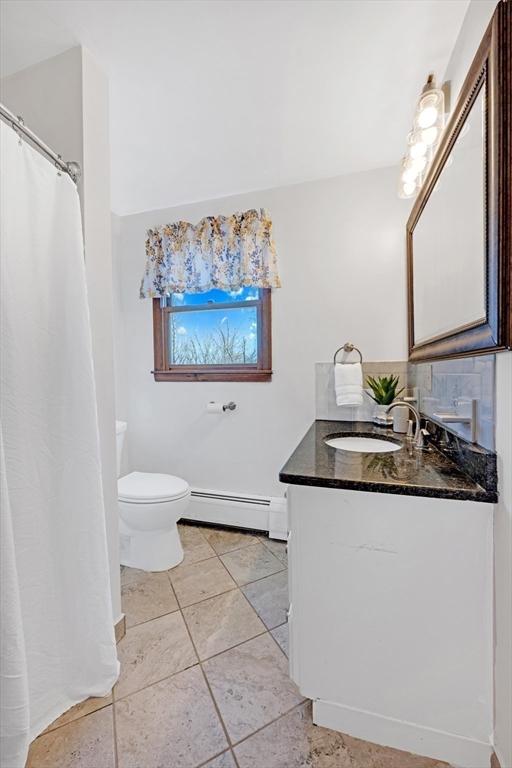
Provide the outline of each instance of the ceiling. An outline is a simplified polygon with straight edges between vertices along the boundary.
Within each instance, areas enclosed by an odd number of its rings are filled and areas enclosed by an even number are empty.
[[[429,70],[443,75],[470,0],[168,0],[2,0],[2,73],[9,74],[79,44],[88,47],[109,75],[111,100],[112,208],[119,215],[396,164],[404,151],[405,136],[409,129],[416,99]]]

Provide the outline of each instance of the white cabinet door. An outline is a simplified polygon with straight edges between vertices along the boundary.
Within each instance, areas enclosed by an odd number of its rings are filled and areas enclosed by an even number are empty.
[[[289,557],[292,621],[290,627],[290,672],[305,697],[338,703],[349,710],[369,712],[383,718],[412,722],[425,729],[435,729],[482,742],[488,742],[492,727],[492,508],[490,504],[296,486],[289,487],[291,543]]]

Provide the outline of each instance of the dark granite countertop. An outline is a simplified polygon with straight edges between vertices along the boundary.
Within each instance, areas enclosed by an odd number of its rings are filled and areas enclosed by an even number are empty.
[[[433,445],[426,450],[416,450],[405,436],[367,422],[357,422],[316,420],[308,431],[280,472],[279,478],[282,483],[353,490],[496,503],[498,494],[495,488],[484,488]],[[352,436],[356,434],[395,441],[401,444],[401,449],[390,453],[359,453],[344,451],[326,445],[324,441],[327,437]]]

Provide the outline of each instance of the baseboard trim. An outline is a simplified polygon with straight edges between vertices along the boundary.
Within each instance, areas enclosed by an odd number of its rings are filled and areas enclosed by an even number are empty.
[[[435,759],[445,761],[460,768],[485,768],[489,767],[492,751],[491,744],[388,717],[327,701],[315,700],[313,704],[313,720],[315,724],[348,734],[353,737]]]
[[[120,642],[121,639],[125,636],[126,632],[126,618],[124,613],[119,620],[115,623],[114,627],[116,644]]]
[[[491,756],[490,767],[491,768],[501,768],[501,764],[499,759],[495,751],[494,750]]]

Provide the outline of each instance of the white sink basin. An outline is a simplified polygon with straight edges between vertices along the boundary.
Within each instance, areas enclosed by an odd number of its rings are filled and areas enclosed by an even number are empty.
[[[395,442],[383,439],[378,439],[362,436],[346,436],[327,439],[325,441],[326,444],[337,449],[353,452],[366,453],[385,453],[400,450],[402,446]]]

